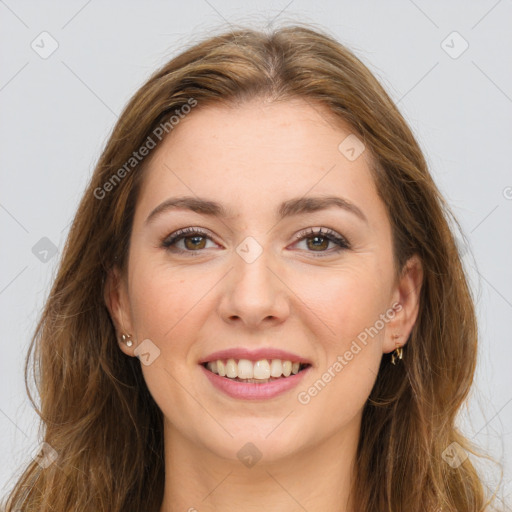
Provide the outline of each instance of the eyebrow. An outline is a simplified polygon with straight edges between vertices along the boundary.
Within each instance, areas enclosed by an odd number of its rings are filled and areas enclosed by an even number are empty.
[[[314,212],[334,207],[340,208],[353,214],[368,224],[368,221],[361,209],[351,202],[343,198],[335,196],[320,196],[318,197],[308,197],[294,198],[283,202],[278,208],[276,212],[276,217],[281,220],[287,217]],[[146,219],[145,224],[147,225],[157,217],[167,211],[179,209],[184,209],[192,211],[202,215],[213,216],[226,219],[235,216],[233,211],[219,203],[211,200],[190,196],[183,196],[181,197],[169,198],[153,209]]]

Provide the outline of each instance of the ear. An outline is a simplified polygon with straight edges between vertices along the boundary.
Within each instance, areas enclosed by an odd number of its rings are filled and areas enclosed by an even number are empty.
[[[420,259],[417,255],[413,255],[405,264],[399,277],[395,288],[392,295],[393,298],[391,308],[394,312],[386,327],[383,352],[388,353],[394,351],[397,347],[405,345],[413,328],[418,316],[420,294],[423,282],[423,267]]]
[[[126,355],[134,356],[134,351],[136,343],[134,337],[132,337],[133,344],[130,348],[122,340],[122,334],[133,336],[133,329],[130,311],[127,284],[118,267],[114,266],[107,274],[104,289],[104,298],[106,306],[109,312],[116,331],[116,337],[120,348]]]

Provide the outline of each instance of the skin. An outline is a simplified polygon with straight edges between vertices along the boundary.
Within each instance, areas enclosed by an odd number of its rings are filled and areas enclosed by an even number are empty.
[[[143,340],[149,339],[161,352],[151,364],[141,366],[148,388],[164,415],[166,482],[161,512],[190,511],[354,511],[348,493],[351,482],[363,408],[374,384],[382,355],[405,343],[417,317],[422,271],[418,258],[412,257],[400,275],[394,267],[391,228],[386,208],[378,195],[369,168],[369,150],[351,162],[337,148],[352,131],[349,125],[331,122],[324,108],[299,99],[272,103],[259,99],[234,107],[200,106],[177,126],[152,157],[136,207],[126,276],[114,269],[108,278],[104,296],[119,335],[130,332],[134,341],[132,348],[119,341],[119,348],[129,357]],[[199,360],[217,350],[241,346],[246,348],[277,347],[310,359],[313,367],[297,388],[269,400],[248,401],[230,398],[213,387],[198,365]],[[307,404],[299,403],[296,395],[312,386],[361,333],[398,302],[401,309]],[[368,222],[337,207],[278,220],[274,211],[282,201],[301,196],[338,195],[360,207]],[[167,211],[145,226],[149,213],[167,198],[188,195],[217,200],[235,213],[224,220],[185,210]],[[209,231],[211,238],[199,239],[199,249],[182,239],[176,245],[188,253],[171,252],[160,245],[171,233],[190,226]],[[293,236],[308,228],[330,228],[350,241],[350,248],[335,252],[336,244],[325,241],[316,249],[311,235],[298,242]],[[235,250],[248,235],[257,239],[263,253],[249,264]],[[263,456],[253,467],[245,467],[236,453],[250,441]]]

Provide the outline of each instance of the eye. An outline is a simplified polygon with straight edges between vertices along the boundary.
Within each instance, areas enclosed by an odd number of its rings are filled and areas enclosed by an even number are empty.
[[[200,250],[205,248],[206,240],[212,240],[208,233],[198,228],[190,227],[176,231],[163,240],[162,245],[165,248],[170,251],[181,252],[200,252]],[[177,247],[177,243],[183,241],[185,249]]]
[[[329,255],[350,248],[349,242],[342,236],[330,229],[318,228],[310,228],[296,235],[297,244],[305,239],[308,252],[324,253],[317,256]],[[184,253],[201,252],[201,250],[207,248],[206,244],[208,240],[213,241],[209,233],[199,228],[190,227],[176,231],[162,241],[162,247],[170,251]],[[330,250],[326,250],[331,242],[336,245],[335,249]],[[184,241],[184,248],[178,247],[178,243]],[[307,242],[311,239],[311,243]]]
[[[342,236],[330,229],[316,228],[310,228],[307,230],[303,231],[295,236],[299,242],[305,240],[307,249],[313,248],[310,252],[323,253],[315,256],[316,257],[321,257],[342,251],[342,250],[351,248],[349,242]],[[331,250],[322,250],[327,248],[330,242],[338,246]],[[307,242],[311,239],[311,243]]]

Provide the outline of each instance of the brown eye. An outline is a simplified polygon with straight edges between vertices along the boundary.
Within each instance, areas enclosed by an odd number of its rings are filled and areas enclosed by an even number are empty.
[[[350,248],[350,244],[344,237],[329,229],[324,231],[321,229],[312,228],[306,232],[302,232],[297,235],[298,242],[306,240],[306,246],[309,251],[307,252],[314,252],[319,253],[319,256],[330,255]],[[329,243],[334,243],[337,247],[331,250],[327,250]]]
[[[205,232],[194,228],[187,228],[178,231],[172,234],[162,241],[162,247],[163,247],[170,251],[177,252],[201,252],[201,250],[207,248],[206,244],[208,240],[213,241],[209,235]],[[177,247],[177,244],[182,241],[183,240],[183,248]]]
[[[201,236],[195,236],[191,237],[184,237],[183,239],[185,243],[185,247],[192,250],[204,248],[206,240],[206,238]]]
[[[315,237],[310,237],[306,238],[308,247],[308,248],[312,248],[313,250],[322,249],[327,249],[329,244],[332,241],[327,238],[327,237],[313,236]],[[310,244],[309,241],[313,241]]]

